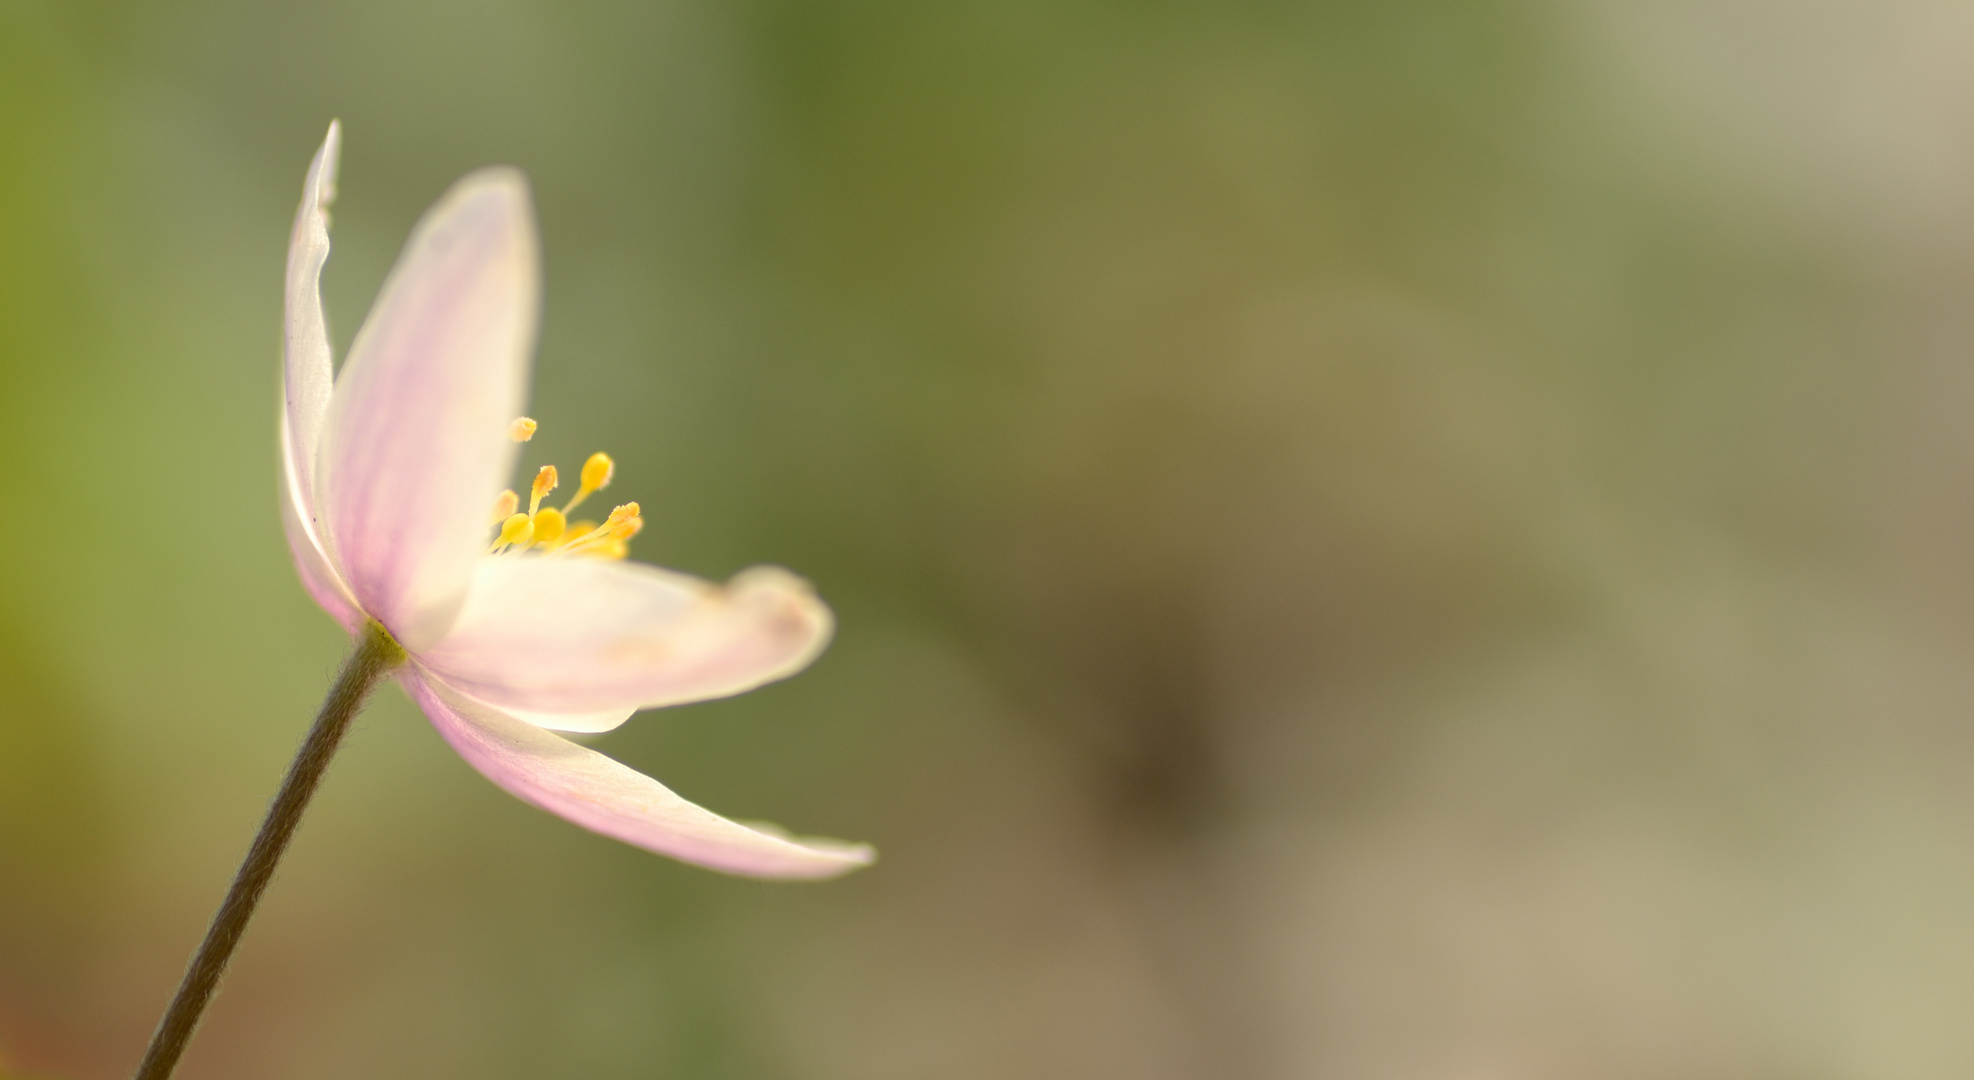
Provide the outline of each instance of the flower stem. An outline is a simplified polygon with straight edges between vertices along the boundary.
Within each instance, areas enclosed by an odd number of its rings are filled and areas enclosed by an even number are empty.
[[[251,847],[139,1065],[133,1080],[168,1080],[219,985],[221,977],[300,822],[302,816],[349,727],[373,688],[406,658],[403,650],[381,625],[370,621],[358,636],[307,737],[290,766]]]

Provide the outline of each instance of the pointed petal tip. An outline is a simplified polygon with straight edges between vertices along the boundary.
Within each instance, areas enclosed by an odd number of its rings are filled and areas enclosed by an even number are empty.
[[[310,164],[292,230],[285,274],[283,368],[284,394],[284,450],[288,490],[310,543],[320,549],[316,469],[318,441],[332,390],[332,360],[319,291],[320,274],[330,251],[328,208],[335,198],[340,141],[340,126],[332,121],[324,140]]]
[[[823,880],[837,877],[875,865],[878,857],[876,849],[868,843],[851,842],[823,837],[797,836],[772,823],[750,820],[739,823],[758,832],[784,840],[822,858],[798,873],[780,872],[773,877],[795,880]]]
[[[341,129],[339,120],[332,120],[312,166],[309,185],[315,196],[315,210],[326,211],[335,199],[340,155]]]

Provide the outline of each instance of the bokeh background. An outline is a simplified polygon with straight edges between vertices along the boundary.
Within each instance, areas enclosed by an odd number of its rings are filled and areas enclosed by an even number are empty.
[[[829,885],[761,885],[681,866],[587,834],[500,794],[453,755],[394,688],[359,721],[181,1075],[196,1078],[689,1078],[694,1080],[1964,1078],[1974,1069],[1974,15],[1953,0],[752,0],[348,2],[0,0],[0,946],[0,1071],[77,1080],[127,1076],[345,646],[292,578],[274,502],[280,272],[303,171],[332,116],[347,126],[326,302],[344,346],[417,214],[464,171],[509,162],[533,177],[545,243],[546,298],[528,466],[609,450],[650,521],[637,556],[713,577],[768,560],[810,576],[841,617],[840,637],[810,673],[739,699],[645,715],[595,745],[720,811],[878,844],[877,868]]]

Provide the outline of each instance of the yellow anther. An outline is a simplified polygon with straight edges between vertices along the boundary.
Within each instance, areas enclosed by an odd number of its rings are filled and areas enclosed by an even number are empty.
[[[552,508],[539,510],[533,517],[534,528],[533,533],[534,542],[546,545],[553,545],[564,536],[567,530],[566,518],[561,512]]]
[[[508,435],[511,440],[517,443],[524,443],[529,441],[535,433],[538,426],[535,420],[525,417],[520,417],[513,421],[508,430]]]
[[[634,502],[617,506],[588,539],[603,539],[626,540],[640,531],[643,525],[639,505]]]
[[[541,467],[532,485],[529,514],[533,516],[538,510],[541,502],[558,484],[558,473],[554,466],[546,465]]]
[[[614,461],[606,454],[599,452],[592,455],[584,464],[581,475],[582,490],[592,492],[607,487],[614,476]]]
[[[496,500],[490,522],[496,525],[501,524],[518,510],[519,500],[518,496],[513,490],[503,490]]]
[[[594,454],[585,462],[580,474],[580,487],[578,492],[564,508],[565,514],[581,503],[591,494],[609,485],[614,476],[614,461],[606,454],[600,452]]]
[[[642,530],[644,523],[638,504],[628,503],[616,508],[602,524],[586,521],[578,522],[563,535],[561,542],[552,546],[557,552],[609,559],[622,559],[627,553],[626,541]]]
[[[525,545],[533,541],[535,533],[534,523],[529,515],[517,513],[508,517],[502,525],[499,537],[495,544],[495,548],[513,545]]]

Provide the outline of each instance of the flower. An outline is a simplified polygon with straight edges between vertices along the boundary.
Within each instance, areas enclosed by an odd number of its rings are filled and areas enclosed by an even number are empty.
[[[374,619],[407,652],[397,679],[450,745],[487,778],[520,799],[599,833],[714,870],[767,878],[826,878],[870,863],[868,846],[789,837],[772,827],[741,825],[688,802],[647,776],[552,732],[602,732],[618,727],[636,710],[728,696],[795,673],[817,656],[832,632],[831,614],[800,578],[777,568],[750,568],[724,586],[621,559],[642,518],[635,502],[618,508],[601,524],[567,522],[566,512],[610,481],[615,465],[599,453],[584,466],[577,498],[561,510],[540,505],[558,481],[552,467],[535,477],[525,515],[518,496],[501,488],[535,422],[522,418],[536,324],[538,260],[528,185],[514,169],[490,168],[462,178],[419,222],[334,379],[319,293],[341,135],[333,123],[307,175],[287,262],[285,308],[284,525],[302,582],[319,605],[353,634]]]

